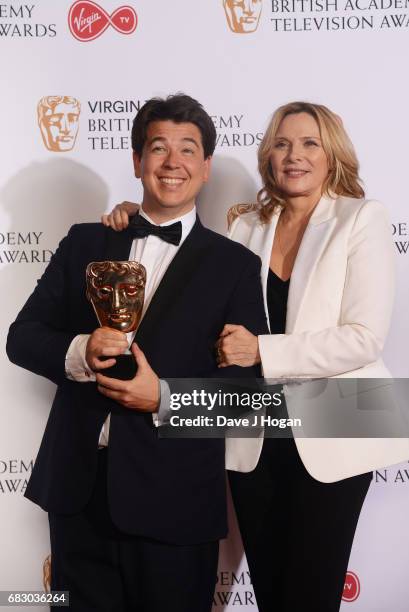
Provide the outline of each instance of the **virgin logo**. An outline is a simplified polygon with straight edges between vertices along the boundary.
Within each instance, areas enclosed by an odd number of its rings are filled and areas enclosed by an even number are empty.
[[[343,593],[342,600],[346,602],[352,602],[356,600],[359,596],[360,592],[360,582],[358,576],[354,572],[348,571],[345,580]]]
[[[122,6],[116,9],[110,16],[104,9],[94,2],[90,0],[79,0],[71,6],[68,17],[68,22],[69,28],[73,36],[78,40],[82,42],[87,42],[95,39],[102,35],[110,25],[116,30],[123,34],[130,34],[135,31],[137,24],[137,15],[134,9],[129,6]]]

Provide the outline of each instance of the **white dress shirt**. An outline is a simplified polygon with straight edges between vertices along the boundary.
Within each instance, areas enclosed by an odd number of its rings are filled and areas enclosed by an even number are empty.
[[[133,240],[128,260],[140,262],[145,268],[147,277],[144,302],[141,321],[144,316],[149,305],[168,267],[184,241],[189,234],[196,220],[196,207],[182,216],[160,224],[163,227],[180,221],[182,225],[182,235],[179,245],[174,245],[166,242],[154,235],[149,235],[144,238],[137,238]],[[95,375],[90,368],[86,360],[86,347],[90,334],[80,334],[73,339],[67,352],[65,363],[66,377],[78,382],[95,382]],[[161,414],[166,412],[163,400],[168,391],[168,386],[164,381],[160,381],[161,385],[161,405],[158,413],[152,414],[155,425],[161,424]],[[104,447],[108,445],[110,416],[109,414],[100,433],[99,445]],[[157,226],[141,208],[139,214],[152,224]],[[136,332],[131,332],[126,335],[130,346],[132,342]]]

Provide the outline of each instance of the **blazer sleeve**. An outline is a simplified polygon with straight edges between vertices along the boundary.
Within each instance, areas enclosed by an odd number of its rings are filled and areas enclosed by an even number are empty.
[[[68,318],[69,303],[67,281],[67,263],[70,256],[72,227],[69,233],[60,243],[43,275],[39,280],[35,289],[9,329],[6,350],[10,361],[34,373],[45,377],[58,385],[65,379],[65,358],[68,348],[76,333],[69,331]]]
[[[335,376],[361,368],[379,359],[387,335],[392,312],[395,288],[395,260],[389,220],[386,210],[378,201],[365,202],[357,214],[349,239],[347,269],[338,325],[317,331],[274,335],[263,335],[259,337],[259,346],[264,376],[268,378],[285,377],[326,377]]]

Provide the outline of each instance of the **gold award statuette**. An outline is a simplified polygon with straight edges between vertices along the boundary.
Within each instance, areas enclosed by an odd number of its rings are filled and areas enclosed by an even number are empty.
[[[144,296],[146,281],[146,269],[136,261],[103,261],[101,262],[91,262],[86,268],[87,297],[93,307],[100,325],[109,327],[125,333],[136,331],[141,318],[144,301]],[[126,380],[134,377],[137,367],[132,353],[128,350],[124,355],[115,356],[116,362],[115,366],[100,371],[105,375],[112,377]]]

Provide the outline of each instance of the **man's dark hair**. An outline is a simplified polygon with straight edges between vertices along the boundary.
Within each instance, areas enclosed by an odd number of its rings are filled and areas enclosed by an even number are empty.
[[[166,99],[157,97],[148,100],[140,109],[134,119],[131,135],[132,147],[133,151],[141,158],[146,138],[148,125],[154,121],[164,121],[168,120],[177,123],[193,123],[200,130],[205,159],[213,154],[216,143],[216,132],[215,127],[210,117],[199,102],[187,95],[181,94],[170,95]]]

